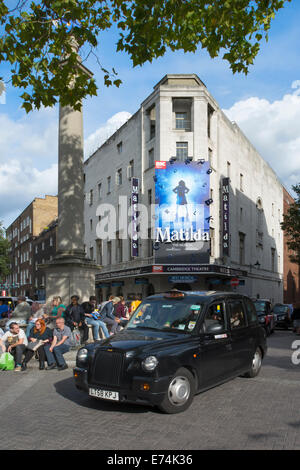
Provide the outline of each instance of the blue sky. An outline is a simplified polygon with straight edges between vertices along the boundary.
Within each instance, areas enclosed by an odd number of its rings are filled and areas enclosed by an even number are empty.
[[[300,94],[297,82],[300,78],[299,50],[300,46],[300,0],[292,0],[277,15],[271,26],[268,43],[263,42],[259,54],[247,76],[240,74],[233,75],[227,62],[219,58],[212,60],[204,50],[200,49],[194,54],[174,53],[168,52],[164,57],[144,66],[133,68],[129,58],[125,53],[115,53],[115,45],[117,38],[116,31],[112,30],[100,36],[99,58],[105,68],[115,68],[123,82],[119,89],[113,87],[107,88],[103,86],[103,76],[94,59],[90,59],[86,64],[94,73],[99,87],[98,96],[84,100],[84,134],[87,142],[101,143],[106,136],[138,109],[141,103],[152,91],[154,85],[167,73],[195,73],[200,77],[219,104],[232,120],[235,120],[264,158],[269,162],[288,189],[300,179],[300,135],[298,131],[300,119]],[[6,104],[0,104],[0,174],[2,182],[0,192],[0,218],[6,227],[18,215],[35,196],[41,196],[46,193],[55,195],[57,183],[57,108],[38,111],[28,115],[21,109],[20,91],[8,86],[6,94]],[[7,71],[5,66],[0,72],[3,76]]]

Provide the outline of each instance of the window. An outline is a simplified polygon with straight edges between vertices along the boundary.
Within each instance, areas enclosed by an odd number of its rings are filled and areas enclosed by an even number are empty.
[[[93,204],[93,191],[91,188],[89,195],[89,205],[92,206]]]
[[[211,228],[209,229],[210,233],[210,256],[213,257],[215,256],[215,233],[214,228]]]
[[[93,228],[93,221],[94,220],[90,219],[90,229],[92,232]]]
[[[42,250],[46,249],[45,248],[45,244],[46,243],[42,242]]]
[[[109,241],[107,243],[107,264],[110,265],[111,265],[112,261],[112,243],[113,242]]]
[[[185,160],[188,156],[188,142],[176,142],[176,157],[181,160]]]
[[[239,264],[241,265],[245,264],[245,234],[239,232]]]
[[[275,270],[275,252],[276,252],[275,248],[271,248],[271,271],[274,272]]]
[[[97,239],[96,242],[96,247],[97,251],[96,255],[97,259],[97,263],[101,265],[102,263],[102,241],[101,239]]]
[[[210,104],[208,104],[207,109],[207,134],[208,138],[211,138],[211,120],[214,110]]]
[[[243,222],[243,208],[240,208],[240,222]]]
[[[177,112],[175,113],[176,125],[176,129],[184,129],[184,130],[188,127],[187,118],[187,112]]]
[[[122,152],[122,140],[117,146],[118,155],[119,154],[123,153]]]
[[[53,245],[53,239],[51,236],[49,242],[51,248]]]
[[[243,191],[243,174],[240,174],[240,191],[244,192]]]
[[[93,260],[94,260],[94,248],[92,247],[90,247],[90,259]]]
[[[152,191],[150,188],[148,191],[148,206],[151,206],[152,202]]]
[[[257,315],[256,310],[253,303],[248,299],[245,296],[244,300],[246,307],[246,313],[248,321],[248,324],[256,324],[257,322]]]
[[[152,106],[147,112],[149,120],[149,136],[150,140],[155,137],[156,125],[156,111],[155,106]]]
[[[215,303],[209,306],[209,308],[204,319],[203,328],[204,333],[208,331],[208,329],[213,327],[216,326],[216,327],[221,325],[224,331],[226,328],[226,322],[224,312],[224,306],[222,302],[218,302],[220,303]]]
[[[210,166],[211,167],[213,167],[213,152],[211,148],[208,148],[208,155]]]
[[[152,228],[148,228],[148,257],[152,257],[153,255],[153,245],[151,229]]]
[[[120,263],[122,262],[123,258],[123,252],[122,247],[123,249],[122,243],[122,239],[119,238],[119,232],[117,232],[116,237],[116,261]]]
[[[134,160],[131,160],[129,163],[129,165],[127,169],[127,175],[128,179],[131,179],[134,175]]]
[[[102,184],[100,183],[98,183],[98,199],[100,200],[102,196]]]
[[[230,178],[230,174],[231,166],[230,162],[227,161],[227,177]]]
[[[154,150],[153,148],[149,150],[148,155],[148,167],[151,168],[153,167],[155,163],[154,156]]]
[[[111,176],[107,177],[107,194],[110,194],[111,192],[111,177],[109,177]]]
[[[122,169],[119,169],[116,174],[116,182],[118,186],[122,185]]]
[[[247,326],[246,320],[246,316],[244,311],[243,304],[241,300],[233,300],[229,302],[228,301],[229,311],[230,326],[232,330],[239,328],[241,328]]]

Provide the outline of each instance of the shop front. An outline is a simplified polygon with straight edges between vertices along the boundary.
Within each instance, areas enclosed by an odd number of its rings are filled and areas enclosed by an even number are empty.
[[[211,265],[150,265],[132,269],[125,269],[117,271],[103,272],[96,275],[96,290],[99,301],[107,300],[109,295],[122,295],[127,301],[132,300],[143,299],[150,295],[170,290],[175,288],[190,291],[208,290],[235,291],[245,285],[246,271],[218,265]]]

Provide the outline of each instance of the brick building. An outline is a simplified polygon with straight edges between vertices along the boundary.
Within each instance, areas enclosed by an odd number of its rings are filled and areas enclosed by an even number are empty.
[[[45,198],[36,198],[32,201],[6,230],[6,235],[11,244],[10,250],[11,264],[11,274],[7,276],[6,283],[8,284],[10,295],[16,296],[19,295],[24,295],[29,297],[33,297],[35,293],[34,282],[35,275],[33,249],[33,245],[34,241],[47,226],[51,222],[57,218],[58,214],[58,205],[57,196],[46,195]]]
[[[45,300],[46,291],[45,290],[45,274],[40,267],[44,264],[52,260],[56,253],[56,239],[58,219],[55,219],[45,227],[43,231],[34,239],[33,244],[33,253],[34,275],[33,286],[34,284],[34,293],[38,300]]]
[[[295,263],[291,262],[289,257],[290,253],[287,244],[288,239],[284,233],[283,239],[284,247],[284,273],[283,277],[284,285],[284,303],[292,304],[300,300],[300,267]],[[295,202],[291,195],[287,191],[284,187],[283,190],[283,195],[284,199],[283,204],[284,215],[289,211],[289,206]]]

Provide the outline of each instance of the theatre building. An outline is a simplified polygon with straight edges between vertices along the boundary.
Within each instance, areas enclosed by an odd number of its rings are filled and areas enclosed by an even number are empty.
[[[234,290],[254,297],[267,298],[274,302],[283,302],[283,234],[280,227],[283,211],[283,188],[275,173],[259,154],[237,125],[228,119],[199,77],[194,74],[170,75],[162,78],[134,115],[85,161],[85,242],[87,255],[103,267],[96,276],[96,291],[99,299],[105,299],[110,294],[123,295],[127,299],[141,297],[175,287],[197,290]],[[128,236],[128,227],[132,233],[133,237]]]

